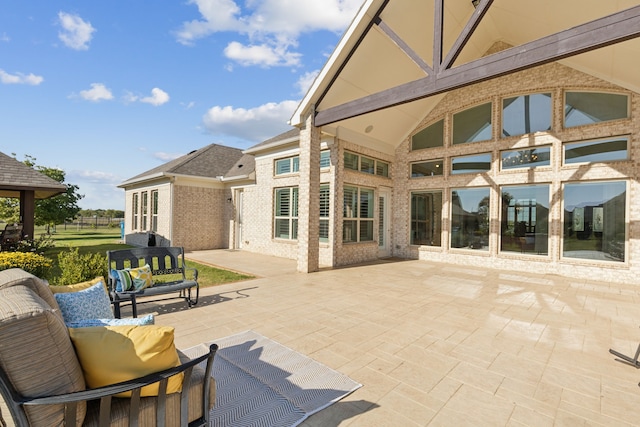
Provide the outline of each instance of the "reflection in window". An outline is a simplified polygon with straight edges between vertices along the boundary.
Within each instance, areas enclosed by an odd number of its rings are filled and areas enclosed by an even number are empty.
[[[589,162],[603,162],[621,160],[628,160],[627,152],[628,142],[628,137],[615,138],[603,140],[572,143],[568,143],[564,145],[564,152],[565,164]]]
[[[374,190],[348,186],[344,186],[343,217],[343,243],[353,242],[374,241],[373,228]]]
[[[626,182],[621,181],[613,182],[585,183],[578,183],[564,184],[564,223],[563,256],[569,258],[591,259],[591,260],[624,262],[625,256],[626,226]]]
[[[501,157],[502,169],[531,168],[550,165],[550,147],[536,147],[538,148],[509,151],[505,151],[501,153]]]
[[[477,173],[486,172],[491,169],[491,156],[490,152],[485,154],[452,158],[452,165],[451,174]]]
[[[376,175],[386,177],[390,176],[389,175],[389,164],[378,160],[377,162],[376,160]]]
[[[411,149],[414,150],[437,147],[442,147],[444,139],[444,120],[442,119],[413,135],[411,139]]]
[[[412,178],[443,175],[443,159],[427,162],[415,163],[411,164],[411,176]]]
[[[489,242],[490,188],[467,188],[461,189],[453,190],[451,200],[451,248],[467,248],[488,251]]]
[[[374,174],[375,172],[375,160],[364,156],[360,156],[360,171],[365,173]]]
[[[347,169],[355,170],[359,170],[359,156],[355,154],[348,152],[344,151],[344,168]]]
[[[505,137],[526,134],[539,131],[547,131],[551,129],[552,108],[551,93],[543,93],[507,98],[503,100],[503,113],[502,120],[503,126],[502,135]]]
[[[510,186],[502,188],[501,241],[501,252],[516,252],[543,255],[548,254],[549,204],[549,185],[533,185],[531,186]]]
[[[419,192],[411,194],[411,229],[410,244],[415,245],[441,246],[441,218],[443,198],[441,191],[434,191],[430,192]]]
[[[629,117],[628,108],[628,96],[623,94],[588,92],[566,92],[565,97],[565,127],[571,127],[627,118]]]
[[[487,103],[466,110],[453,115],[453,136],[452,143],[455,144],[477,142],[492,139],[492,103]]]

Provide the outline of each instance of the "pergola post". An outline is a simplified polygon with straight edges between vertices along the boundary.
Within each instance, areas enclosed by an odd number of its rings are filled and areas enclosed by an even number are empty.
[[[20,221],[23,226],[23,236],[27,236],[31,239],[35,239],[34,233],[35,223],[34,225],[35,203],[35,192],[32,190],[21,190],[20,193]]]

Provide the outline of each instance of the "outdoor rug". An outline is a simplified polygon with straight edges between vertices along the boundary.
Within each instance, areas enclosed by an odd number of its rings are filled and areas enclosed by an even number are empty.
[[[216,340],[182,351],[189,356],[194,357],[206,353],[210,343],[216,343],[220,347],[215,356],[212,374],[216,382],[216,402],[211,414],[211,426],[237,427],[246,426],[296,426],[313,414],[331,405],[362,386],[344,375],[308,357],[290,349],[253,331],[247,331],[239,334]]]

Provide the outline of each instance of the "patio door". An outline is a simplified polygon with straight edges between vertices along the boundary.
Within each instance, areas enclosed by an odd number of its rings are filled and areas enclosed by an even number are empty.
[[[389,188],[380,188],[378,194],[378,257],[382,258],[391,257],[390,227],[390,217],[391,193]]]
[[[235,236],[234,249],[242,249],[243,245],[243,189],[235,190]]]

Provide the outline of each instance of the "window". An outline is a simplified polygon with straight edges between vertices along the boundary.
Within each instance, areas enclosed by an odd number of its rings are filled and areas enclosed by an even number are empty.
[[[564,184],[564,194],[563,257],[572,258],[606,261],[624,262],[625,256],[626,226],[626,182],[622,181],[606,182],[570,183]]]
[[[550,166],[550,147],[536,147],[536,148],[508,151],[501,152],[501,163],[502,169],[533,168],[543,166]]]
[[[467,188],[452,190],[451,205],[451,248],[467,248],[488,251],[489,232],[490,192],[489,188]]]
[[[506,137],[531,133],[539,131],[547,131],[551,129],[552,111],[552,102],[550,93],[525,95],[503,99],[502,124],[503,122],[502,136]]]
[[[389,168],[389,164],[385,162],[371,158],[344,151],[344,168],[385,177],[388,177]]]
[[[470,143],[492,139],[492,103],[487,103],[466,110],[453,115],[453,133],[452,144]]]
[[[288,157],[290,158],[279,159],[275,161],[275,175],[279,175],[293,173],[299,171],[299,156]]]
[[[297,240],[298,212],[298,187],[287,187],[285,188],[279,188],[275,190],[275,211],[274,238]]]
[[[437,122],[423,129],[411,137],[411,150],[416,150],[443,146],[444,136],[444,119],[442,119]]]
[[[549,185],[532,185],[530,186],[508,186],[502,188],[501,241],[501,251],[506,252],[531,253],[545,256],[548,252],[549,208]]]
[[[151,192],[151,229],[154,233],[158,231],[158,192],[159,191],[155,190]]]
[[[330,157],[330,151],[328,150],[324,150],[320,152],[320,167],[321,169],[325,168],[329,168],[331,164]]]
[[[414,178],[430,176],[434,176],[443,175],[443,159],[436,160],[427,162],[415,163],[411,164],[411,177]]]
[[[411,227],[410,244],[415,245],[441,246],[441,218],[443,199],[441,191],[433,191],[429,192],[417,192],[411,194]]]
[[[348,186],[344,186],[343,219],[343,243],[355,242],[374,241],[373,228],[374,190]]]
[[[621,160],[628,160],[628,137],[619,137],[604,140],[590,141],[564,144],[564,160],[565,164],[592,162],[603,162]]]
[[[148,212],[148,192],[142,192],[142,196],[141,217],[141,230],[147,230]]]
[[[629,117],[629,103],[628,96],[623,94],[588,92],[565,92],[565,115],[564,124],[566,128],[571,127],[590,124],[619,119],[624,119]]]
[[[138,227],[139,205],[139,194],[135,192],[132,196],[132,229],[137,231]]]
[[[355,170],[359,170],[359,156],[355,154],[348,152],[344,151],[344,168],[347,169]]]
[[[389,164],[385,162],[380,161],[376,161],[376,175],[386,177],[390,176],[389,175]]]
[[[319,232],[319,242],[329,242],[329,228],[330,206],[330,188],[329,184],[322,184],[320,187],[320,210],[319,217],[320,215]]]
[[[488,172],[491,168],[491,154],[489,153],[476,155],[456,157],[452,158],[452,165],[451,174],[477,173]]]
[[[360,158],[360,171],[366,173],[371,174],[375,174],[375,161],[376,160],[362,156]]]

